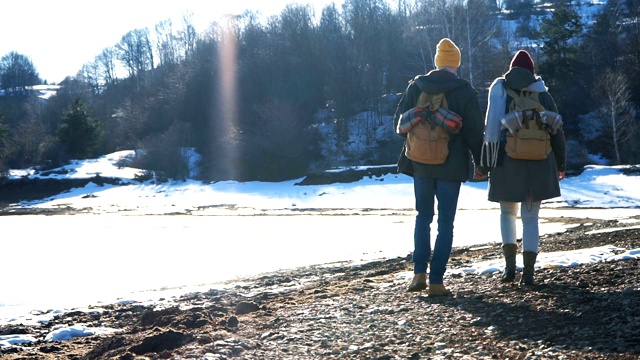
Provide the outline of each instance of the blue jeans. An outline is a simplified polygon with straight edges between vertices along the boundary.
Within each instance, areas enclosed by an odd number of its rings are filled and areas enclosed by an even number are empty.
[[[461,182],[444,180],[418,176],[414,176],[414,190],[417,214],[414,232],[414,250],[412,258],[414,265],[414,273],[426,273],[428,263],[430,258],[429,284],[443,284],[443,278],[450,255],[453,241],[453,226],[461,184]],[[430,227],[434,216],[435,198],[438,203],[438,217],[437,221],[438,231],[432,257],[431,257]]]

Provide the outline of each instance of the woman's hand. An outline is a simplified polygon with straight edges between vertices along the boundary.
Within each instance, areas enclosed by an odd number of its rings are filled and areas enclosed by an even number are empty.
[[[476,166],[474,169],[473,180],[483,180],[487,178],[487,174],[483,173],[480,168]]]

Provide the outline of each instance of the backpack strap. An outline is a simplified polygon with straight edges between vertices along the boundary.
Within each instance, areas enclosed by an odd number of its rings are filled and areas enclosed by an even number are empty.
[[[418,106],[426,108],[430,110],[434,111],[442,107],[447,110],[448,106],[444,92],[435,94],[428,93],[423,91],[420,95],[418,102]]]
[[[528,129],[530,128],[529,121],[535,121],[537,127],[542,130],[544,127],[540,112],[545,110],[539,101],[539,92],[533,92],[523,89],[518,92],[510,88],[507,88],[507,93],[513,99],[509,105],[509,110],[521,112],[524,120],[522,123],[522,127]]]
[[[544,107],[540,104],[539,99],[539,92],[533,92],[523,89],[518,92],[510,88],[506,88],[508,94],[512,99],[512,100],[509,106],[509,110],[523,111],[532,109],[538,112],[545,111]]]

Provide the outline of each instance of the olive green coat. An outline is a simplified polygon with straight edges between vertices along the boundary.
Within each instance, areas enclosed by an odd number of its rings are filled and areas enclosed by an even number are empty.
[[[540,201],[560,196],[560,190],[558,176],[558,171],[564,171],[566,161],[564,132],[561,127],[556,133],[551,135],[551,141],[552,153],[544,160],[523,160],[513,159],[505,155],[503,142],[501,142],[497,166],[490,170],[488,200],[495,202],[505,201],[509,202]],[[505,86],[517,90],[525,88],[538,80],[534,74],[523,68],[513,67],[505,76]],[[539,102],[549,111],[558,112],[556,105],[551,95],[547,92],[543,92],[539,94]],[[509,111],[505,108],[505,114]]]

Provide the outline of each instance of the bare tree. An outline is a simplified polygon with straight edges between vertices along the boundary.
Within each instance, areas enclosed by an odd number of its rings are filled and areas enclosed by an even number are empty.
[[[119,50],[118,59],[123,62],[130,76],[134,76],[144,71],[151,69],[153,65],[153,56],[151,50],[149,38],[149,32],[147,28],[142,29],[137,29],[130,31],[123,36],[121,40],[116,46],[117,50]]]
[[[346,132],[346,127],[341,126],[344,121],[343,118],[348,114],[350,98],[353,94],[349,82],[353,74],[349,69],[350,63],[346,61],[348,50],[348,40],[345,30],[345,26],[334,3],[326,6],[322,11],[318,28],[319,36],[319,46],[323,55],[322,69],[325,80],[325,98],[331,101],[332,106],[338,119],[337,124],[339,128],[343,128]]]
[[[27,85],[28,86],[36,85],[41,83],[41,81],[34,65],[28,57],[17,52],[13,51],[3,56],[0,60],[0,85],[2,89],[10,90],[15,93],[25,93]]]
[[[173,25],[171,19],[160,21],[155,27],[156,37],[157,39],[156,44],[159,60],[159,65],[174,64],[178,62],[178,51],[177,36],[173,30]]]
[[[116,66],[117,54],[117,50],[113,47],[110,47],[103,49],[101,53],[96,57],[95,61],[98,66],[101,78],[106,86],[110,85],[117,82]]]
[[[130,76],[136,78],[138,88],[140,85],[140,78],[145,71],[153,69],[154,63],[153,49],[149,37],[149,31],[147,27],[143,29],[137,29],[127,32],[116,46],[118,50],[118,59],[122,61]]]
[[[467,34],[461,41],[462,46],[461,50],[466,53],[462,66],[468,70],[468,80],[475,86],[477,85],[476,81],[482,81],[475,76],[487,67],[489,61],[484,61],[491,48],[488,41],[493,38],[498,31],[499,24],[492,15],[497,10],[490,0],[476,0],[474,1],[464,0],[457,6],[465,20],[463,31]]]
[[[89,62],[84,64],[78,74],[78,77],[82,79],[87,83],[88,83],[91,88],[93,94],[97,95],[99,92],[101,84],[99,67],[98,63],[94,61],[95,62]]]
[[[190,60],[194,54],[197,37],[197,34],[194,26],[193,25],[193,13],[185,13],[182,18],[183,28],[179,32],[178,36],[181,42],[181,49],[184,53],[184,60]]]
[[[436,45],[441,38],[447,37],[460,44],[462,39],[457,39],[457,33],[465,34],[460,27],[464,22],[455,16],[455,7],[461,0],[450,1],[448,0],[423,0],[416,3],[418,4],[412,15],[414,26],[410,31],[413,44],[413,48],[418,49],[419,53],[418,57],[422,63],[423,72],[427,72],[435,67],[434,60]]]
[[[601,112],[603,121],[607,122],[611,131],[612,140],[617,164],[622,164],[621,150],[621,146],[632,137],[639,127],[634,121],[635,115],[635,110],[629,101],[631,96],[629,89],[629,81],[625,74],[607,69],[601,76],[599,80],[598,93],[596,97],[600,98],[602,111]]]
[[[348,56],[352,63],[349,70],[352,74],[354,82],[350,86],[361,89],[357,93],[361,98],[356,101],[365,101],[378,95],[384,88],[385,75],[391,56],[394,40],[387,36],[390,30],[386,25],[391,15],[391,10],[387,2],[383,0],[346,0],[343,5],[343,10],[346,27]]]

